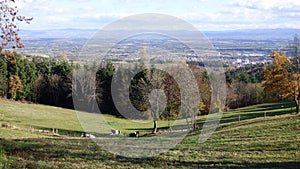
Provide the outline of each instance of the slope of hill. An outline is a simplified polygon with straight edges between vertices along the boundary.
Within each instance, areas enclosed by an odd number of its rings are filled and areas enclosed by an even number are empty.
[[[221,123],[216,131],[209,140],[201,144],[198,141],[200,131],[193,131],[179,144],[171,150],[156,157],[141,159],[126,158],[114,155],[96,146],[94,142],[89,139],[85,139],[73,136],[82,131],[74,111],[70,110],[47,106],[6,101],[0,99],[0,124],[9,124],[15,127],[15,129],[2,125],[0,129],[0,168],[300,168],[300,115],[294,115],[291,103],[272,103],[252,106],[225,112],[222,118]],[[26,130],[29,126],[44,129],[58,128],[63,131],[58,135],[54,135],[46,133],[33,132]],[[113,126],[118,126],[122,129],[126,128],[120,124],[123,124],[128,127],[130,124],[129,120],[120,119],[110,116],[104,116]],[[201,126],[206,117],[199,117],[199,123]],[[147,132],[147,127],[141,125],[138,129],[143,127],[145,132]],[[166,122],[159,122],[160,126],[165,126]]]

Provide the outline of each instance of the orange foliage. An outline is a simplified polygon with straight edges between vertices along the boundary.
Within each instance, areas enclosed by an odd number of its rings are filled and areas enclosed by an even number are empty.
[[[27,18],[24,16],[18,15],[18,10],[16,5],[15,4],[15,0],[0,0],[0,14],[1,12],[0,19],[0,36],[1,40],[0,47],[0,53],[7,48],[13,48],[11,49],[19,48],[23,48],[24,46],[22,43],[18,33],[19,29],[17,25],[17,22],[24,22],[29,24],[30,22],[33,18]],[[3,58],[12,63],[15,63],[15,60],[11,54],[15,54],[14,53],[6,51],[0,56]]]
[[[268,91],[277,91],[284,98],[293,98],[295,102],[296,106],[296,111],[299,115],[300,111],[300,91],[299,93],[300,87],[299,89],[300,76],[299,72],[289,72],[289,68],[291,64],[290,60],[286,57],[285,53],[278,51],[279,52],[274,51],[271,55],[271,58],[272,56],[274,62],[273,66],[269,69],[264,71],[263,74],[265,80],[263,84],[264,89]]]
[[[279,92],[280,96],[284,98],[290,98],[294,96],[295,96],[296,87],[298,83],[296,76],[298,77],[298,75],[294,74],[294,76],[291,72],[290,73],[288,68],[291,66],[291,62],[286,56],[284,52],[278,51],[273,51],[271,55],[273,59],[273,66],[263,72],[263,77],[264,75],[265,81],[263,82],[263,86],[266,91],[275,92]]]

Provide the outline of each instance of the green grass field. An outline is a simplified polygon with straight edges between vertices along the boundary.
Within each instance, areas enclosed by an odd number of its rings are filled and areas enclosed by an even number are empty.
[[[180,144],[168,151],[155,157],[138,159],[122,157],[117,155],[112,154],[97,146],[92,140],[78,137],[83,131],[78,120],[75,112],[71,110],[41,105],[12,102],[5,100],[0,100],[0,150],[0,168],[300,168],[300,115],[296,115],[291,107],[293,105],[289,103],[272,103],[252,106],[224,112],[221,122],[214,134],[204,143],[198,142],[200,132],[199,130],[191,132],[188,135]],[[127,133],[136,130],[140,130],[143,134],[151,132],[152,122],[141,124],[107,115],[104,115],[105,120],[115,129],[119,129]],[[169,122],[166,121],[159,121],[159,127],[166,128]],[[203,123],[206,117],[202,116],[198,118],[199,127]],[[53,128],[58,129],[58,135],[52,134],[51,132]],[[91,118],[95,117],[100,115],[90,114]],[[266,111],[267,118],[263,118]],[[44,132],[37,132],[41,130]]]

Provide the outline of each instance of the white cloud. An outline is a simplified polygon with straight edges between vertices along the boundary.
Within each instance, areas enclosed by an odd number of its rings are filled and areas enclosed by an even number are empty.
[[[45,6],[49,5],[49,2],[51,2],[51,0],[46,1],[48,0],[18,0],[20,1],[15,1],[15,2],[19,9],[23,9],[21,10],[25,9],[25,10],[29,8],[27,7],[35,7],[33,8]]]
[[[268,10],[273,10],[290,9],[296,9],[300,10],[300,1],[298,0],[236,0],[231,4],[241,7],[257,9]]]
[[[176,0],[159,0],[155,1],[147,0],[111,0],[107,1],[85,0],[18,0],[18,6],[21,12],[26,16],[35,18],[27,28],[39,28],[44,29],[55,28],[58,26],[68,28],[78,28],[84,26],[98,27],[109,23],[113,21],[124,17],[143,12],[159,12],[167,14],[171,14],[180,18],[184,19],[202,29],[208,30],[233,29],[266,28],[276,28],[283,27],[300,28],[300,0],[229,0],[220,2],[216,0],[196,0],[192,1]]]
[[[209,11],[201,14],[193,13],[182,15],[181,18],[185,19],[190,22],[195,24],[198,28],[206,30],[215,30],[238,29],[244,29],[267,28],[300,28],[300,0],[288,0],[284,1],[280,0],[235,0],[231,1],[222,7],[222,9],[214,11]]]

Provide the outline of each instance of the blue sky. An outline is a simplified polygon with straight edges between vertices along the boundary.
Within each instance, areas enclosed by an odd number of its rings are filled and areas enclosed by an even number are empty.
[[[19,25],[24,29],[57,29],[70,28],[93,29],[99,29],[108,24],[123,17],[129,16],[134,14],[149,13],[158,13],[171,15],[183,19],[192,24],[200,30],[226,30],[245,29],[268,28],[300,28],[300,0],[19,0],[18,4],[21,13],[29,17],[35,17],[30,25]]]

